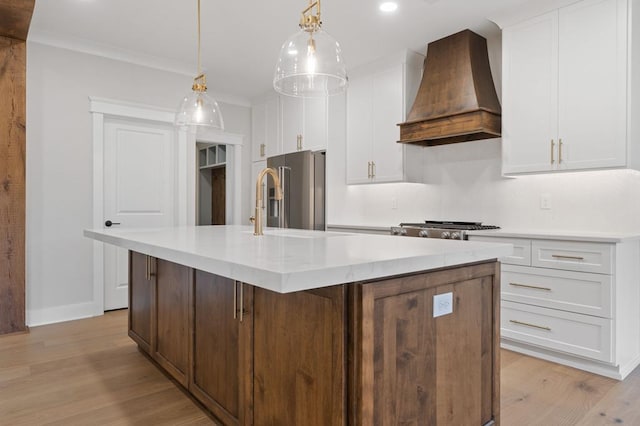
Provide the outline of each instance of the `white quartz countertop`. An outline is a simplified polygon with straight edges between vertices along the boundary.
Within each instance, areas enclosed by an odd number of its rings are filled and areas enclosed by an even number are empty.
[[[548,231],[532,230],[510,229],[498,229],[496,230],[487,230],[469,231],[468,234],[472,236],[502,237],[507,238],[522,238],[539,239],[592,242],[618,243],[640,239],[640,232],[617,233],[613,232],[581,231]]]
[[[340,284],[373,279],[499,258],[511,254],[514,248],[511,244],[398,237],[392,236],[288,229],[266,228],[262,237],[255,237],[251,226],[228,225],[224,226],[200,226],[153,229],[101,229],[85,230],[83,235],[93,239],[281,293],[286,293]]]

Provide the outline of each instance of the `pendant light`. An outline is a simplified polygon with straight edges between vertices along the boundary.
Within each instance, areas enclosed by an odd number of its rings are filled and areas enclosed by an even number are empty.
[[[201,70],[201,52],[200,17],[201,13],[200,0],[197,0],[197,76],[195,77],[191,92],[186,95],[182,101],[175,116],[175,125],[180,126],[206,126],[211,128],[224,129],[224,124],[220,109],[216,101],[207,94],[206,75]]]
[[[299,26],[301,30],[286,40],[282,46],[276,67],[273,83],[275,91],[285,95],[300,97],[324,97],[344,92],[348,83],[348,78],[339,43],[332,37],[321,29],[321,7],[320,0],[314,1],[310,0],[308,7],[303,10]],[[315,6],[316,14],[310,13]]]

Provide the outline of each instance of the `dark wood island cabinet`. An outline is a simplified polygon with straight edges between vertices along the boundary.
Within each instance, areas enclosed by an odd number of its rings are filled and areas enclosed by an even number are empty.
[[[225,425],[457,425],[499,424],[499,267],[496,261],[490,261],[388,278],[283,294],[130,251],[130,295],[129,334],[150,357]],[[434,294],[452,293],[453,313],[433,318]]]

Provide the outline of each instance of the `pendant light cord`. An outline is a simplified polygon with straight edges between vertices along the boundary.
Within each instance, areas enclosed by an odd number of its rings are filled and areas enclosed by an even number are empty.
[[[197,60],[198,75],[201,75],[201,46],[200,48],[201,42],[201,0],[197,0],[197,30],[198,34],[197,45],[197,52],[198,62]]]

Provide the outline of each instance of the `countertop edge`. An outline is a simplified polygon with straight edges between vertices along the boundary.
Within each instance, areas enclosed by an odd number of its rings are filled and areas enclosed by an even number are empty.
[[[567,232],[557,231],[542,231],[520,230],[499,229],[497,230],[484,230],[468,231],[468,236],[482,236],[500,238],[517,238],[540,239],[554,240],[575,241],[610,243],[620,243],[640,240],[640,234],[631,233],[627,234],[615,233],[601,233],[585,231],[571,231]]]
[[[83,235],[98,242],[110,244],[214,274],[280,293],[288,293],[314,289],[349,283],[374,280],[467,264],[495,260],[512,253],[514,247],[510,244],[492,243],[490,247],[471,247],[467,250],[428,256],[421,255],[389,260],[367,261],[351,265],[341,265],[305,271],[278,272],[226,260],[217,259],[196,253],[145,242],[132,240],[120,235],[109,235],[95,230],[85,229]]]

